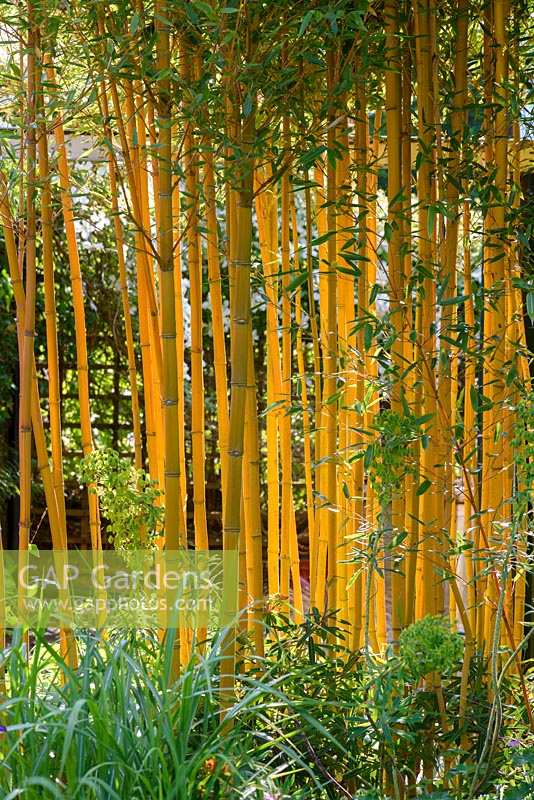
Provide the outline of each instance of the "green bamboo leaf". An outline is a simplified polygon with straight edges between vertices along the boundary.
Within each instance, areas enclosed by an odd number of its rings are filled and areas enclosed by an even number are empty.
[[[369,258],[360,254],[353,252],[346,252],[342,249],[340,256],[345,259],[351,261],[361,261],[370,262]]]
[[[337,402],[342,395],[342,391],[337,391],[327,399],[326,402],[327,405]]]
[[[432,484],[430,480],[426,479],[418,486],[418,487],[416,491],[416,495],[419,496],[423,495],[430,487]]]
[[[320,236],[313,239],[311,243],[314,246],[316,246],[326,242],[331,236],[335,234],[335,231],[327,231],[326,233]]]
[[[338,272],[352,276],[359,277],[361,274],[361,270],[360,270],[355,266],[349,268],[338,266],[337,268],[337,272]]]
[[[371,305],[375,302],[378,295],[382,288],[380,285],[375,283],[372,288],[369,299],[369,304]]]
[[[261,414],[260,416],[264,416],[271,412],[272,411],[279,408],[285,404],[285,400],[277,400],[279,401],[275,401],[267,406]]]
[[[461,304],[470,298],[471,295],[462,295],[461,296],[451,297],[441,301],[441,306],[448,306],[452,305]]]
[[[130,31],[132,35],[135,35],[138,29],[140,20],[140,16],[138,12],[135,12],[132,17],[131,21],[130,22]]]
[[[251,94],[247,94],[244,100],[243,105],[243,115],[245,118],[250,116],[252,110],[253,104],[253,100]]]
[[[209,3],[204,2],[200,2],[200,0],[197,0],[195,4],[198,9],[203,12],[205,16],[209,19],[216,20],[216,15],[214,10]]]
[[[297,274],[290,282],[287,287],[287,292],[290,293],[297,289],[300,286],[306,282],[308,278],[308,272],[304,270],[304,272]]]
[[[421,425],[429,421],[434,417],[434,413],[430,413],[414,419],[413,421],[414,425]]]
[[[299,37],[303,35],[313,18],[315,11],[311,10],[306,13],[302,19],[298,34]]]

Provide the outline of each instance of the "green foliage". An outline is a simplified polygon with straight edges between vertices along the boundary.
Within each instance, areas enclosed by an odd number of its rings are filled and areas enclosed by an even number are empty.
[[[89,486],[89,490],[98,495],[101,510],[108,522],[109,537],[117,550],[125,552],[155,547],[155,540],[159,536],[164,514],[164,507],[156,504],[162,493],[156,487],[144,470],[135,468],[130,462],[122,458],[114,450],[101,448],[95,450],[82,461],[79,470],[80,480]]]
[[[400,414],[388,408],[378,414],[371,429],[375,435],[374,441],[368,445],[363,455],[365,466],[368,470],[369,477],[375,491],[383,504],[389,502],[394,494],[401,488],[404,477],[409,474],[414,474],[416,470],[416,454],[414,450],[414,445],[423,438],[422,425],[427,420],[423,418],[417,418],[410,413]]]
[[[534,495],[534,395],[531,393],[522,398],[516,408],[516,418],[513,443],[518,482],[518,494],[522,495],[524,508],[531,503]]]
[[[461,678],[456,669],[463,650],[462,639],[434,618],[427,619],[422,632],[415,627],[415,639],[439,653],[430,666],[443,668],[441,683],[444,711],[433,688],[423,687],[401,655],[390,651],[382,658],[344,651],[344,631],[334,627],[328,615],[322,618],[314,611],[302,626],[293,625],[284,615],[268,617],[269,633],[266,655],[257,678],[261,682],[271,680],[286,698],[285,704],[269,710],[265,715],[269,725],[276,725],[307,757],[310,768],[327,772],[346,790],[363,792],[354,796],[381,798],[396,796],[385,787],[384,776],[411,781],[418,775],[418,796],[426,797],[431,790],[419,774],[422,760],[434,767],[433,791],[450,791],[449,798],[467,798],[487,728],[490,711],[482,662],[476,658],[472,659],[468,679],[468,703],[463,727],[458,725]],[[502,727],[502,744],[484,766],[485,777],[480,789],[490,792],[501,784],[511,756],[505,742],[517,729],[517,719],[507,717]],[[342,790],[333,785],[329,798],[345,796]],[[450,777],[457,775],[457,786],[451,792]],[[512,696],[513,686],[502,690]]]
[[[401,632],[399,642],[400,658],[408,674],[416,680],[433,672],[441,674],[446,674],[457,668],[463,652],[463,639],[458,633],[451,631],[450,626],[443,617],[429,615],[411,625]]]
[[[35,647],[28,661],[19,636],[4,655],[8,689],[0,704],[0,720],[7,730],[0,734],[2,765],[0,773],[0,796],[14,798],[75,800],[222,800],[226,798],[328,798],[323,791],[324,778],[310,776],[313,795],[301,793],[294,776],[307,770],[297,749],[274,729],[253,732],[258,703],[267,710],[280,702],[280,696],[268,683],[243,685],[239,700],[228,710],[234,721],[233,727],[224,731],[218,707],[219,640],[204,656],[186,666],[175,685],[169,683],[170,643],[163,649],[156,637],[112,635],[106,642],[89,636],[80,640],[81,657],[79,669],[72,672],[43,635],[37,634]]]
[[[6,257],[3,251],[3,242],[0,252],[0,330],[2,330],[2,349],[0,355],[0,424],[8,421],[14,409],[15,395],[15,378],[18,367],[17,335],[16,322],[13,311],[13,295],[7,270],[4,266]]]
[[[0,504],[4,502],[12,495],[18,494],[18,469],[16,464],[10,461],[0,466]]]
[[[455,800],[467,800],[489,707],[475,658],[469,678],[469,703],[465,730],[455,727],[460,682],[454,674],[442,681],[447,727],[433,691],[422,691],[408,680],[401,659],[391,652],[383,659],[364,659],[343,653],[343,632],[315,613],[301,626],[271,613],[266,634],[266,654],[260,665],[255,659],[236,677],[237,698],[228,711],[233,726],[224,728],[219,711],[219,669],[221,636],[185,666],[175,684],[169,684],[172,639],[162,648],[157,636],[148,633],[112,631],[104,641],[87,633],[79,637],[80,663],[77,670],[69,670],[48,635],[37,632],[29,659],[19,630],[1,656],[7,684],[0,705],[2,768],[0,772],[0,795],[10,797],[104,800],[214,800],[248,798],[252,800],[335,800],[341,796],[384,800],[392,795],[384,780],[385,774],[403,780],[414,776],[422,758],[436,767],[432,790]],[[502,729],[499,747],[481,790],[489,796],[519,797],[532,762],[533,752],[527,732],[515,722]],[[420,776],[418,796],[427,797],[431,790]],[[469,743],[467,751],[458,745],[464,732]]]

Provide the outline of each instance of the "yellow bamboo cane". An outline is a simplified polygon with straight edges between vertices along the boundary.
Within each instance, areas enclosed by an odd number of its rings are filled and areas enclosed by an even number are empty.
[[[376,285],[378,274],[377,219],[378,206],[377,201],[378,175],[375,167],[378,158],[380,143],[380,134],[382,122],[382,113],[379,109],[375,114],[373,137],[370,149],[369,196],[369,209],[366,228],[367,247],[366,256],[370,259],[366,262],[367,282],[369,297],[362,298],[365,304],[362,309],[372,313],[376,313],[376,305],[370,302],[370,294]],[[387,640],[386,609],[386,591],[384,571],[385,570],[383,546],[377,554],[381,574],[376,571],[370,577],[372,596],[364,599],[363,607],[368,602],[370,611],[369,636],[371,645],[375,650],[384,648]],[[372,356],[366,364],[368,384],[367,391],[370,396],[365,416],[365,429],[369,430],[378,411],[377,381],[378,371],[376,359]],[[378,530],[380,509],[375,491],[367,478],[365,505],[365,526],[367,533]],[[367,573],[361,589],[364,591],[368,581],[368,577]],[[366,573],[373,568],[367,565]]]
[[[39,115],[40,114],[38,143],[39,165],[39,178],[41,185],[41,212],[42,254],[44,285],[47,352],[49,419],[53,478],[60,522],[63,528],[64,541],[67,542],[65,498],[63,471],[63,446],[62,442],[60,392],[56,306],[55,297],[53,249],[53,217],[49,165],[46,119],[44,115],[44,107],[40,67],[35,72]]]
[[[36,169],[36,83],[35,79],[36,65],[36,30],[32,3],[28,2],[27,10],[28,14],[27,79],[26,138],[26,161],[27,173],[25,215],[26,219],[25,242],[25,302],[23,319],[19,319],[19,365],[20,371],[19,412],[19,529],[18,533],[19,565],[23,567],[25,556],[20,555],[28,551],[30,541],[32,477],[31,448],[32,423],[31,414],[32,370],[34,355],[36,287],[36,198],[37,192]],[[23,607],[24,596],[19,586],[19,607]]]
[[[463,458],[466,469],[466,475],[471,487],[464,487],[464,536],[471,546],[465,553],[464,557],[466,570],[467,592],[467,604],[472,627],[476,631],[478,589],[477,582],[477,553],[480,543],[480,536],[477,525],[476,512],[470,498],[477,495],[478,491],[475,485],[477,464],[477,434],[475,412],[472,401],[472,395],[475,390],[476,366],[473,356],[469,354],[466,358],[464,374],[463,450]],[[470,230],[470,210],[468,201],[464,201],[463,210],[463,271],[464,293],[467,297],[464,307],[464,317],[468,332],[468,351],[474,346],[474,331],[475,321],[473,291],[471,275],[471,254],[469,242]]]
[[[338,336],[340,359],[340,378],[343,388],[339,411],[338,432],[339,459],[337,504],[340,510],[337,547],[337,565],[338,579],[336,607],[348,640],[350,640],[353,621],[349,607],[354,605],[354,587],[349,586],[351,571],[348,561],[350,548],[349,537],[353,531],[355,521],[362,516],[363,504],[363,466],[360,460],[351,466],[350,459],[354,454],[356,441],[354,432],[358,425],[358,417],[354,410],[357,401],[363,398],[363,384],[360,362],[362,350],[354,334],[355,322],[355,277],[354,262],[348,258],[354,247],[354,220],[352,208],[352,183],[350,173],[350,156],[348,118],[343,114],[337,135],[341,156],[336,174],[338,203],[337,248],[339,256],[338,277]],[[342,111],[346,109],[346,99],[341,97]]]
[[[323,456],[326,460],[324,483],[321,487],[326,499],[319,513],[321,519],[317,544],[317,570],[315,575],[314,604],[321,612],[325,607],[324,589],[328,581],[328,603],[332,611],[335,607],[336,599],[337,539],[337,419],[337,403],[335,397],[337,389],[338,351],[337,322],[337,256],[336,229],[337,225],[335,204],[337,195],[336,176],[336,166],[333,158],[329,158],[327,170],[327,202],[328,248],[326,286],[326,349],[323,353],[323,397],[324,441]],[[331,98],[337,75],[336,55],[331,51],[327,55],[328,89]],[[335,132],[334,128],[335,108],[331,102],[329,109],[328,149],[333,152],[335,144]]]
[[[467,98],[467,56],[468,52],[467,31],[468,25],[466,0],[459,0],[457,8],[455,48],[453,108],[451,118],[450,157],[448,167],[449,177],[447,181],[446,196],[448,216],[443,252],[445,267],[442,273],[442,284],[446,285],[442,297],[449,300],[455,296],[457,287],[456,269],[458,249],[458,237],[460,213],[459,200],[459,190],[462,183],[460,168],[461,143],[465,121]],[[442,308],[441,320],[439,392],[443,399],[446,418],[441,421],[446,435],[442,437],[442,454],[440,458],[444,475],[443,495],[444,501],[444,526],[449,530],[452,543],[456,540],[456,507],[453,494],[453,464],[452,439],[456,416],[456,382],[458,354],[447,340],[454,338],[454,328],[457,322],[456,305],[450,304]],[[451,621],[455,619],[454,602],[449,598]],[[452,571],[456,572],[456,562],[453,558],[451,563]]]
[[[125,328],[128,364],[128,369],[131,397],[132,424],[134,440],[134,462],[137,468],[142,468],[142,443],[137,380],[137,372],[133,334],[124,251],[124,237],[119,208],[116,168],[115,160],[112,149],[113,145],[113,137],[109,122],[109,110],[105,83],[101,88],[99,96],[100,106],[104,121],[104,131],[110,147],[108,154],[108,168],[110,187],[110,195],[119,270],[119,278]]]
[[[402,225],[404,256],[403,272],[406,282],[411,278],[412,244],[412,155],[411,150],[412,116],[411,108],[412,98],[412,57],[410,43],[406,37],[401,50],[402,65],[402,127],[401,138],[402,180],[404,203]],[[404,482],[404,489],[406,498],[404,523],[408,538],[406,565],[406,580],[404,624],[408,625],[414,622],[415,615],[417,561],[419,542],[419,497],[416,490],[420,483],[419,468],[421,454],[419,444],[415,443],[414,448],[415,473],[407,475]],[[416,334],[413,291],[408,284],[405,294],[406,306],[405,330],[403,353],[405,370],[409,370],[417,358],[412,338]],[[422,416],[418,407],[418,392],[416,388],[416,373],[413,368],[405,374],[405,397],[407,405],[416,417]],[[407,24],[407,33],[411,33],[411,27]]]
[[[495,79],[492,42],[493,20],[493,2],[485,5],[484,14],[483,66],[484,104],[484,150],[486,170],[490,171],[494,158],[494,127],[492,117],[493,84]],[[490,506],[490,481],[489,476],[491,469],[491,420],[488,410],[484,409],[481,413],[482,455],[482,472],[480,482],[480,499],[482,516],[480,522],[483,529],[489,532],[489,517],[487,510]],[[489,614],[486,593],[490,584],[484,571],[479,577],[477,585],[477,594],[479,587],[482,600],[477,615],[477,643],[481,649],[486,647],[487,618]],[[491,289],[491,276],[489,270],[484,267],[492,255],[490,231],[495,227],[493,207],[491,203],[486,210],[483,221],[483,283],[484,289]],[[490,340],[493,335],[494,315],[492,309],[485,307],[483,311],[483,322],[484,338]],[[488,374],[488,365],[486,360],[482,378],[482,393],[487,395],[486,385],[491,378]],[[487,558],[491,554],[480,551],[481,558]]]
[[[358,318],[360,322],[370,312],[369,305],[370,291],[376,280],[375,254],[370,241],[370,234],[376,221],[370,219],[373,208],[371,198],[371,182],[369,172],[369,127],[365,79],[358,80],[356,88],[356,110],[354,144],[354,159],[356,170],[357,212],[357,251],[362,260],[357,263],[361,273],[358,280]],[[357,504],[351,517],[349,530],[354,547],[362,549],[366,532],[366,521],[373,525],[375,520],[367,518],[372,515],[372,499],[370,495],[371,486],[367,484],[367,503],[362,460],[358,459],[352,467],[352,479],[353,491],[356,496],[361,495],[361,503]],[[357,345],[361,355],[361,376],[358,382],[358,399],[362,404],[363,411],[358,418],[349,418],[349,430],[359,427],[366,430],[372,411],[370,397],[368,407],[365,400],[374,380],[375,367],[372,350],[368,352],[363,327],[358,332]],[[349,616],[352,622],[352,647],[356,650],[360,647],[365,624],[364,614],[365,566],[362,562],[354,566],[354,586],[351,592],[349,607]],[[361,445],[362,437],[350,434],[349,445]],[[369,611],[373,605],[373,646],[375,646],[374,604],[369,597]]]
[[[134,232],[140,343],[144,396],[145,433],[147,446],[149,474],[158,487],[163,491],[163,477],[160,473],[160,461],[157,454],[163,447],[163,442],[158,440],[155,418],[160,401],[155,392],[155,382],[152,378],[154,372],[158,370],[158,356],[152,357],[155,343],[159,349],[159,338],[155,341],[154,332],[151,333],[151,322],[154,318],[155,299],[150,271],[141,219],[141,211],[138,187],[140,183],[139,169],[137,124],[132,90],[129,86],[126,91],[126,112],[128,116],[127,131],[124,123],[117,88],[111,78],[109,84],[127,175],[130,194],[134,208],[135,234]]]
[[[228,395],[226,350],[223,317],[222,282],[219,259],[218,228],[216,210],[216,191],[213,155],[209,140],[206,140],[203,154],[204,168],[204,181],[207,251],[208,279],[209,283],[214,359],[214,365],[217,405],[218,437],[219,443],[222,495],[225,496],[226,484],[226,455],[228,447]]]
[[[186,119],[184,137],[184,157],[187,200],[186,228],[190,291],[191,321],[191,436],[195,541],[197,548],[208,549],[205,490],[205,442],[203,360],[202,311],[202,262],[198,226],[199,222],[197,197],[199,184],[195,139],[192,129],[192,121]],[[184,39],[181,45],[181,67],[183,79],[190,82],[194,77],[194,65],[190,62],[188,42]]]
[[[302,298],[301,285],[296,289],[295,300],[296,349],[299,386],[300,402],[302,413],[302,424],[304,459],[304,469],[306,492],[306,507],[308,526],[308,551],[310,559],[314,548],[315,540],[315,508],[314,487],[312,463],[312,449],[311,422],[307,381],[307,375],[303,337]],[[300,268],[298,255],[299,249],[296,208],[293,202],[292,209],[292,219],[294,259],[294,267],[297,274]]]
[[[185,518],[187,503],[187,480],[185,460],[185,416],[184,361],[184,319],[182,290],[182,263],[180,246],[181,242],[180,203],[180,190],[179,181],[175,179],[172,192],[173,216],[173,246],[175,301],[176,342],[177,360],[178,396],[179,440],[180,466],[180,500]],[[180,546],[187,546],[186,535]]]
[[[435,281],[430,277],[434,272],[433,249],[435,226],[429,213],[433,195],[433,168],[432,157],[433,125],[431,47],[429,27],[429,4],[424,0],[417,3],[415,10],[416,36],[416,64],[418,111],[418,124],[421,155],[417,179],[419,203],[419,255],[428,277],[424,277],[421,301],[419,344],[420,352],[424,354],[427,364],[431,363],[435,349],[434,321],[435,311]],[[436,589],[439,579],[436,571],[438,563],[439,536],[436,530],[437,521],[436,446],[438,422],[436,418],[437,410],[435,399],[435,375],[421,365],[423,389],[423,410],[425,415],[431,415],[430,429],[428,446],[422,452],[422,477],[432,481],[431,487],[422,495],[420,505],[420,517],[423,525],[422,538],[422,610],[424,615],[436,612]]]
[[[316,312],[312,241],[313,237],[312,202],[308,171],[306,171],[305,205],[306,249],[308,308],[313,359],[314,435],[313,447],[315,480],[314,484],[313,511],[314,522],[313,535],[310,530],[309,543],[309,582],[310,590],[314,583],[314,571],[317,560],[316,554],[317,550],[318,523],[317,502],[317,496],[319,492],[319,472],[315,464],[319,461],[320,453],[321,399],[322,395],[320,338]]]
[[[268,524],[267,543],[268,591],[271,596],[278,595],[280,588],[280,496],[279,473],[279,444],[278,440],[279,420],[279,410],[282,392],[282,378],[278,332],[278,240],[277,219],[278,197],[276,184],[272,182],[267,189],[256,196],[256,211],[260,251],[263,266],[266,298],[267,377],[267,405],[269,409],[266,420],[267,465],[266,470]],[[256,170],[256,185],[267,178],[267,172]]]
[[[231,394],[230,407],[227,493],[224,499],[223,531],[225,551],[238,551],[241,531],[242,471],[244,431],[248,370],[248,360],[247,356],[250,319],[250,277],[252,234],[253,172],[252,146],[255,134],[255,114],[253,109],[248,115],[244,115],[239,143],[242,156],[236,217],[236,237],[234,253],[235,286],[231,303],[232,330],[231,367]],[[222,705],[224,709],[230,701],[234,684],[236,643],[234,630],[230,629],[225,638],[221,663],[221,681]]]
[[[78,388],[82,442],[83,455],[89,455],[93,449],[93,442],[91,422],[89,375],[82,276],[75,230],[70,177],[62,118],[58,115],[53,122],[58,159],[57,169],[59,174],[61,203],[67,241],[75,324]],[[97,494],[89,490],[89,518],[92,550],[101,550],[101,537]],[[46,70],[50,96],[54,96],[55,71],[48,53],[45,57]]]
[[[254,644],[254,654],[261,658],[264,654],[263,593],[263,566],[262,525],[260,499],[260,458],[256,387],[252,333],[251,327],[249,333],[247,365],[248,376],[247,381],[246,412],[244,440],[243,479],[243,499],[245,523],[247,586],[249,609],[248,624]]]
[[[289,598],[289,582],[291,573],[294,597],[293,601],[295,606],[302,614],[302,604],[300,578],[298,562],[298,547],[296,539],[296,524],[293,491],[292,436],[290,411],[291,407],[292,351],[291,318],[291,305],[288,290],[291,269],[290,256],[290,198],[289,175],[287,171],[282,175],[281,188],[281,236],[282,278],[282,401],[280,421],[280,449],[282,482],[281,487],[281,536],[280,559],[280,593],[283,599]],[[283,122],[283,135],[285,148],[290,148],[289,123],[287,116]]]
[[[161,285],[161,259],[156,248],[159,244],[159,231],[156,236],[156,247],[152,233],[152,219],[150,199],[148,158],[147,153],[147,108],[142,92],[141,81],[135,80],[126,84],[127,98],[127,107],[131,112],[131,123],[135,122],[135,129],[137,133],[136,150],[136,168],[137,186],[141,207],[141,242],[144,253],[142,259],[145,266],[144,284],[149,288],[149,295],[154,298],[154,303],[149,303],[150,325],[149,330],[150,352],[160,361],[152,369],[152,382],[151,386],[155,437],[157,443],[156,454],[159,487],[164,491],[165,481],[165,422],[166,416],[163,410],[163,373],[161,328],[162,322],[161,302],[159,301],[155,276],[155,262],[157,266]],[[154,212],[159,205],[159,193],[154,199]]]
[[[515,279],[520,278],[519,249],[518,243],[512,242],[510,250],[510,312],[513,332],[511,340],[519,344],[520,353],[517,359],[520,379],[528,392],[532,391],[529,367],[525,355],[528,351],[526,345],[521,292]],[[524,565],[526,553],[526,526],[520,526],[519,543],[516,549],[516,567],[513,597],[514,641],[519,642],[524,637],[524,630],[526,590],[526,570]],[[513,140],[512,183],[514,200],[513,205],[515,209],[519,208],[520,202],[521,174],[521,138],[519,114],[514,119],[512,125]],[[514,83],[514,92],[519,93],[519,23],[518,13],[516,9],[514,22],[515,26],[513,43]],[[527,490],[522,481],[518,481],[519,493]]]
[[[34,356],[32,352],[31,376],[31,421],[37,458],[37,471],[42,479],[48,513],[53,549],[63,551],[67,548],[65,533],[66,527],[60,518],[53,477],[49,461],[39,397],[39,389]],[[0,175],[0,218],[3,229],[11,280],[16,304],[19,333],[19,340],[25,327],[25,293],[22,280],[14,234],[13,221],[8,198],[6,182],[3,175]],[[76,668],[78,662],[76,644],[71,632],[67,629],[60,631],[61,652],[71,667]]]
[[[502,505],[505,498],[503,476],[505,468],[502,438],[502,418],[505,400],[504,368],[506,352],[505,247],[505,209],[507,190],[508,113],[506,105],[507,101],[508,55],[507,28],[508,4],[505,0],[494,0],[493,6],[495,50],[495,78],[493,99],[496,109],[494,120],[495,185],[499,200],[494,206],[488,229],[487,253],[484,270],[489,286],[496,290],[496,296],[490,312],[492,322],[490,334],[495,347],[491,363],[485,358],[485,380],[488,384],[488,394],[493,406],[489,413],[490,428],[485,442],[488,450],[486,484],[488,505],[482,505],[489,510],[488,529],[491,544],[499,551],[504,531],[502,526],[507,520],[507,509]],[[491,642],[497,598],[495,581],[488,581],[487,602],[484,631],[484,642]]]
[[[404,368],[404,345],[406,318],[404,297],[405,289],[404,262],[401,250],[402,242],[402,212],[404,205],[403,195],[405,188],[402,184],[401,136],[402,128],[402,106],[399,5],[392,0],[386,0],[384,10],[386,37],[386,63],[385,86],[388,158],[388,279],[390,294],[389,298],[391,323],[394,330],[391,358],[392,364],[391,408],[400,414],[403,391],[402,373]],[[405,598],[404,561],[399,547],[393,547],[390,558],[392,563],[391,592],[392,635],[395,643],[403,626]],[[405,507],[404,498],[402,493],[393,496],[391,514],[391,534],[393,538],[398,537],[404,526]]]
[[[156,41],[159,73],[157,102],[159,137],[158,147],[159,163],[159,216],[160,226],[159,241],[160,245],[159,260],[161,279],[161,313],[162,325],[161,334],[163,359],[162,410],[165,419],[164,430],[165,453],[165,532],[167,549],[178,549],[185,536],[185,522],[180,497],[180,466],[177,367],[173,243],[172,180],[172,135],[171,121],[172,107],[169,72],[170,64],[169,35],[170,23],[170,10],[168,4],[163,0],[156,3],[155,12]]]
[[[324,414],[325,373],[324,365],[328,349],[327,334],[327,326],[328,312],[326,307],[328,300],[328,237],[332,235],[328,228],[326,208],[327,202],[324,189],[324,163],[317,163],[314,170],[315,186],[315,223],[320,242],[318,249],[319,261],[319,320],[318,339],[320,363],[319,372],[322,378],[320,387],[321,393],[316,402],[316,480],[318,498],[316,518],[316,546],[311,565],[311,592],[312,606],[315,606],[318,576],[326,576],[328,545],[325,483],[327,468],[327,461],[325,457],[325,440],[326,432]],[[308,226],[308,240],[310,241],[310,226]],[[324,585],[320,591],[324,593]]]

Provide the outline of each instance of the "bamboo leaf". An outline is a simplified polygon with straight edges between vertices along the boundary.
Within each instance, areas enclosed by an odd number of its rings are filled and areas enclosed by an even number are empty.
[[[133,36],[137,31],[139,26],[140,18],[139,12],[135,12],[132,17],[131,21],[130,22],[130,31]]]
[[[343,251],[339,254],[343,258],[350,261],[361,261],[370,262],[369,258],[360,254],[352,252],[347,252]]]
[[[361,270],[359,270],[355,265],[351,268],[344,267],[338,266],[337,268],[337,272],[338,272],[352,276],[359,277],[361,274]]]
[[[380,285],[375,283],[372,288],[369,299],[369,304],[371,305],[375,302],[378,295],[382,288]]]
[[[342,395],[342,391],[337,391],[329,397],[328,398],[325,402],[325,404],[329,405],[334,403],[337,402]]]
[[[315,10],[309,10],[304,16],[301,23],[298,34],[299,37],[303,35],[306,30],[311,22],[315,13]]]
[[[268,405],[261,414],[261,416],[265,416],[266,415],[272,411],[277,409],[284,405],[286,401],[282,400],[278,400]]]
[[[463,303],[471,297],[471,295],[462,295],[459,296],[448,298],[441,300],[441,306],[449,306]]]
[[[253,101],[252,96],[249,92],[246,96],[243,102],[243,115],[245,118],[250,116],[253,106]]]
[[[419,496],[423,495],[430,487],[432,483],[429,479],[425,479],[418,487],[416,491],[416,495]]]
[[[293,292],[295,290],[307,281],[308,277],[308,272],[304,270],[304,272],[297,274],[290,282],[287,287],[286,291],[289,293]]]
[[[313,239],[311,243],[314,247],[321,244],[327,242],[332,235],[334,235],[335,231],[327,231],[326,233],[320,236]]]
[[[414,425],[421,425],[429,421],[434,417],[434,413],[431,413],[424,415],[413,420]]]

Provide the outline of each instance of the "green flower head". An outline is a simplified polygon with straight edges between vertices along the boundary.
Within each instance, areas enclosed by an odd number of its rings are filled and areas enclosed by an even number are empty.
[[[407,671],[413,678],[418,679],[432,672],[443,674],[449,672],[455,668],[462,657],[463,649],[463,640],[460,634],[451,631],[448,622],[442,617],[429,615],[411,625],[400,634],[399,645],[400,657]]]

